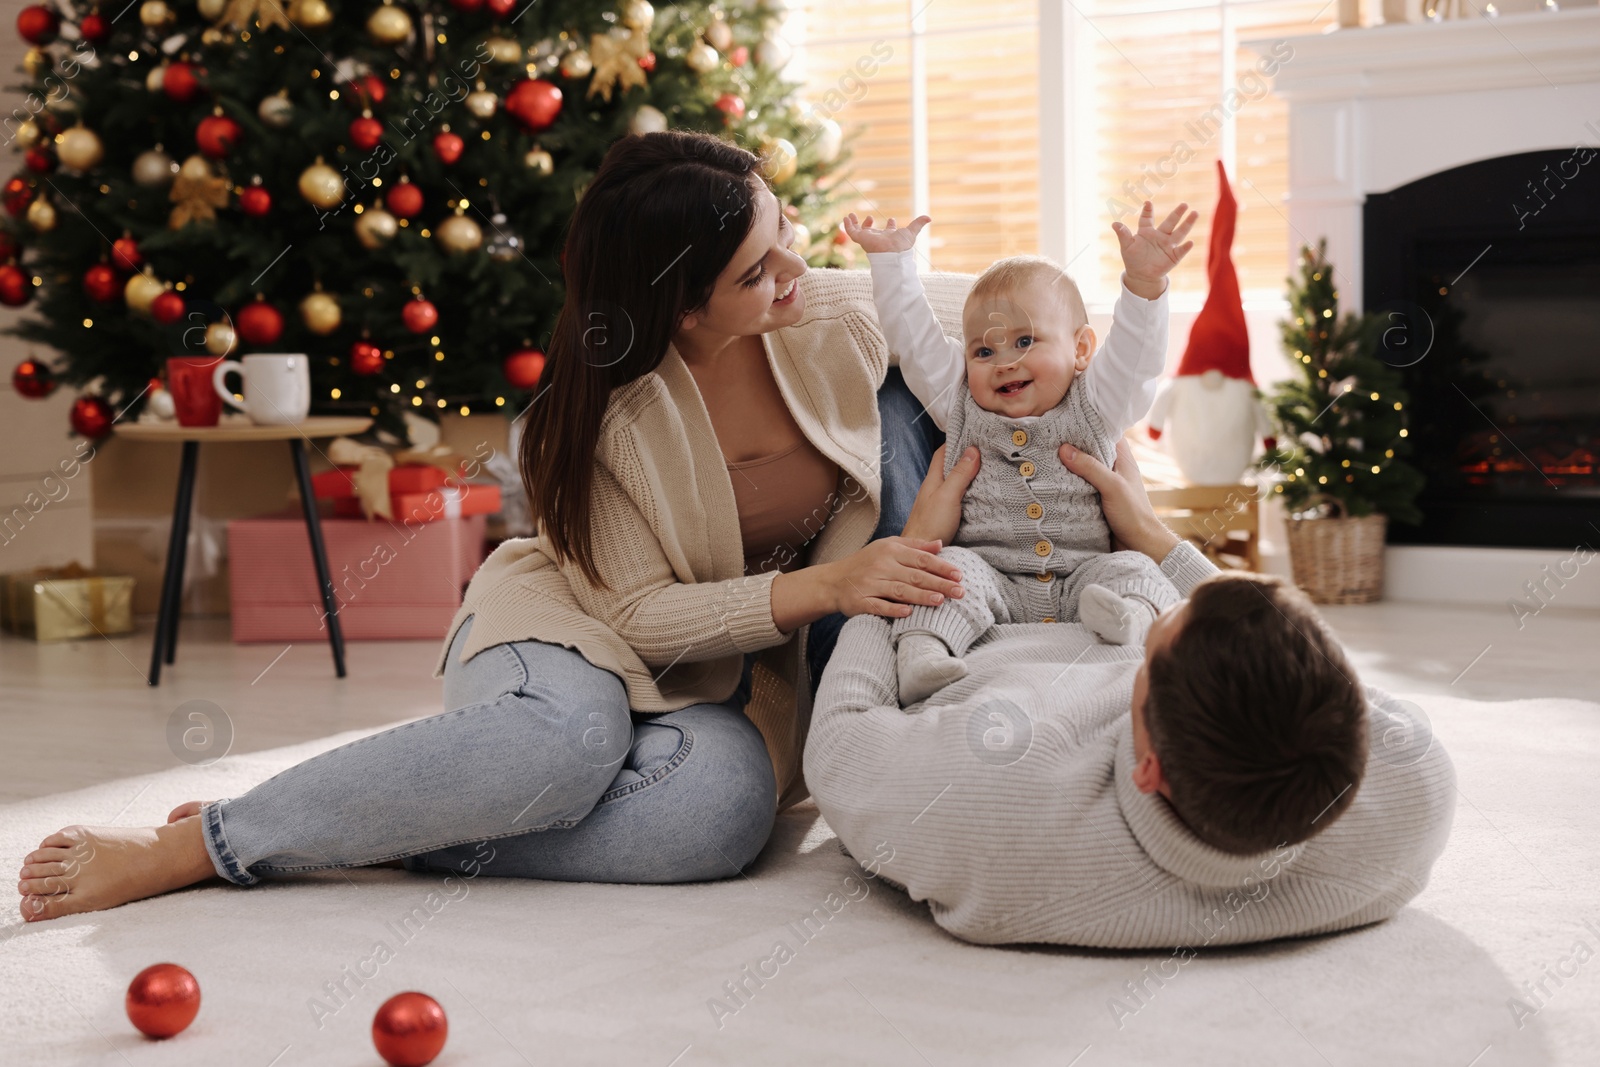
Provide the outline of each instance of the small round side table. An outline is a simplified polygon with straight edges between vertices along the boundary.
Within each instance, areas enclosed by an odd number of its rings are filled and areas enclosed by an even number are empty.
[[[158,686],[162,662],[174,664],[181,593],[199,447],[202,442],[287,441],[293,459],[309,541],[327,616],[329,640],[337,677],[345,677],[344,644],[304,444],[314,438],[355,435],[367,431],[373,420],[365,417],[314,416],[292,425],[261,425],[225,422],[213,427],[185,427],[175,423],[115,425],[117,436],[132,441],[183,443],[183,451],[148,680],[148,685]]]

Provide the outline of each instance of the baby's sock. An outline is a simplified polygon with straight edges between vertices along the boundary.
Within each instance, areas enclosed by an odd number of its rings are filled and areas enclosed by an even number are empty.
[[[945,686],[967,675],[967,668],[963,660],[952,655],[942,640],[928,633],[908,633],[898,639],[896,653],[901,706],[909,706],[924,700]]]
[[[1088,585],[1082,590],[1079,603],[1079,620],[1106,643],[1117,645],[1137,644],[1142,643],[1156,615],[1155,608],[1142,598],[1121,596],[1101,585]]]

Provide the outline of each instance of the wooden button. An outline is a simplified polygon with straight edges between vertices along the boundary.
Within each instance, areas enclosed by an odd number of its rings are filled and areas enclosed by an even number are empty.
[[[1029,518],[1034,519],[1038,519],[1042,517],[1043,513],[1043,508],[1041,504],[1035,502],[1028,505],[1026,511]]]
[[[1054,580],[1055,575],[1050,570],[1036,574],[1036,579],[1041,582],[1050,582]]]
[[[1031,478],[1034,474],[1036,469],[1034,463],[1030,461],[1023,461],[1018,468],[1020,475],[1025,478]]]
[[[1046,616],[1041,619],[1041,622],[1046,623],[1053,623],[1056,621],[1054,617],[1050,616]]]
[[[1028,435],[1024,430],[1018,429],[1013,431],[1011,436],[1014,444],[1020,447],[1026,444],[1028,440]]]
[[[1037,555],[1042,557],[1047,556],[1051,553],[1052,547],[1049,541],[1040,539],[1035,545],[1034,549]]]

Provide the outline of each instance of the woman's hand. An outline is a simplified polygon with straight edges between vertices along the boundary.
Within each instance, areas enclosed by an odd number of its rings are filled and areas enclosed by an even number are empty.
[[[1112,532],[1112,550],[1129,550],[1143,553],[1160,564],[1181,539],[1161,522],[1150,503],[1140,472],[1126,439],[1118,439],[1114,468],[1108,468],[1096,458],[1068,444],[1062,444],[1058,454],[1067,468],[1087,481],[1099,492],[1105,517]]]
[[[934,452],[929,469],[915,499],[902,534],[906,538],[938,541],[942,544],[952,543],[959,528],[963,497],[979,469],[979,450],[969,445],[947,478],[943,472],[947,445],[942,445]]]
[[[879,538],[844,559],[812,568],[824,572],[832,609],[849,617],[865,613],[890,617],[908,616],[914,604],[937,606],[948,596],[962,596],[959,568],[936,555],[941,543],[900,536]]]

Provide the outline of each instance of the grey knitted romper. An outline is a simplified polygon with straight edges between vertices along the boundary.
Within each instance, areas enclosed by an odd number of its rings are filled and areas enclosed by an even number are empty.
[[[1043,415],[1015,419],[981,409],[963,382],[960,404],[953,405],[946,433],[945,475],[969,445],[980,449],[980,470],[963,498],[962,520],[954,544],[939,553],[961,569],[965,595],[934,607],[915,605],[910,615],[894,619],[891,634],[928,633],[940,637],[955,656],[962,656],[974,640],[996,622],[1076,622],[1082,587],[1096,583],[1120,595],[1146,598],[1158,611],[1180,599],[1155,562],[1140,552],[1110,552],[1110,534],[1096,489],[1061,463],[1057,450],[1066,441],[1110,466],[1115,462],[1116,440],[1075,379],[1061,403]]]

